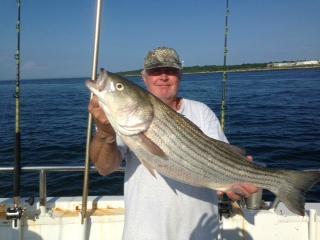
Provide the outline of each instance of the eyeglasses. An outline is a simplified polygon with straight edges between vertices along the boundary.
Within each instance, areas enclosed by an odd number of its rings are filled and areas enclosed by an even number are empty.
[[[176,75],[180,74],[180,70],[176,68],[168,67],[158,67],[160,68],[155,68],[147,70],[146,71],[148,75],[156,76],[159,75],[163,74],[172,75]]]

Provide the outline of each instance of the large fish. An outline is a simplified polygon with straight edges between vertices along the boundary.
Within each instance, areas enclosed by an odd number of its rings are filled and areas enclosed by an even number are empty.
[[[96,82],[88,80],[86,83],[91,92],[99,98],[99,102],[115,131],[135,154],[144,166],[148,168],[152,175],[155,171],[181,182],[195,186],[202,187],[223,191],[230,189],[234,184],[243,183],[250,183],[273,192],[293,213],[304,215],[305,194],[314,184],[320,180],[320,171],[274,170],[258,166],[248,161],[245,156],[238,151],[236,147],[208,137],[193,123],[169,107],[156,97],[142,88],[122,77],[102,70]]]

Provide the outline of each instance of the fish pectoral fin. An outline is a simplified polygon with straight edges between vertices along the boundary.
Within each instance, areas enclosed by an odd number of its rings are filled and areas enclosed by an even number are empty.
[[[167,159],[167,157],[166,155],[161,148],[150,139],[142,133],[140,133],[139,136],[142,144],[148,151],[154,155],[156,155],[162,158],[163,159]]]
[[[141,161],[144,166],[145,167],[146,167],[151,174],[152,176],[156,178],[155,169],[149,164],[145,161],[141,160]]]

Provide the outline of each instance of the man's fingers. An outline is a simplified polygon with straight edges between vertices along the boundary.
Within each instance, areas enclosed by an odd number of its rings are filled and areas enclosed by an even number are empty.
[[[93,118],[98,119],[101,114],[101,109],[98,107],[92,106],[90,103],[89,108],[90,113],[93,115]]]
[[[225,193],[221,191],[216,191],[216,192],[219,197],[223,197],[221,196]]]
[[[95,119],[96,123],[98,123],[98,125],[108,125],[110,124],[109,121],[102,110],[100,109],[95,110],[95,113],[93,114]]]
[[[238,195],[243,196],[247,198],[248,197],[250,197],[250,192],[248,191],[247,190],[245,187],[239,184],[235,185],[231,187],[231,191]]]
[[[236,192],[227,191],[226,194],[232,201],[237,201],[241,199],[241,196],[235,193]]]
[[[256,192],[260,189],[258,187],[252,184],[248,183],[243,183],[245,184],[241,184],[241,185],[247,192],[251,194]]]
[[[103,109],[99,106],[98,98],[95,96],[94,95],[90,102],[88,108],[89,111],[92,115],[96,122],[98,122],[103,125],[108,124],[109,124],[109,122],[107,118],[104,113]]]
[[[249,155],[248,154],[247,159],[248,161],[253,162],[253,156]]]
[[[97,108],[100,108],[98,98],[95,96],[93,96],[89,103],[88,108],[88,109],[91,114],[93,110]]]
[[[91,102],[93,101],[90,101],[89,108],[90,113],[91,113],[97,127],[102,130],[108,132],[106,131],[110,131],[111,125],[110,127],[110,123],[103,110],[99,105],[97,106],[93,105],[95,104]],[[113,128],[112,131],[113,133]]]
[[[93,96],[90,102],[91,102],[91,104],[95,107],[99,107],[99,100],[97,96],[93,95]]]
[[[243,197],[247,198],[249,197],[254,193],[258,191],[260,189],[254,185],[250,183],[242,183],[240,184],[235,184],[232,186],[230,188],[226,193],[229,198],[234,201],[240,200],[242,196]]]

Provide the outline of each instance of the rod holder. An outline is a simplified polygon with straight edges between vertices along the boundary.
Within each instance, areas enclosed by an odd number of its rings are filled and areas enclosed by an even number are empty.
[[[41,168],[39,175],[39,194],[40,200],[39,198],[40,206],[40,211],[41,215],[44,215],[46,213],[47,195],[47,190],[46,171],[42,169]]]
[[[257,192],[252,194],[249,198],[245,198],[245,202],[247,209],[254,210],[256,210],[261,209],[262,203],[263,205],[262,198],[262,193],[263,191],[261,187]]]

